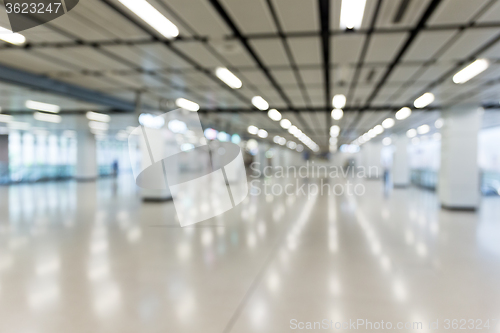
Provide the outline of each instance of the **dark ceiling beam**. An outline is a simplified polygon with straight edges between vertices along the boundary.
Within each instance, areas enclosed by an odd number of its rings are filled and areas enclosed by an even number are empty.
[[[94,103],[123,111],[135,111],[135,104],[131,102],[126,101],[92,90],[44,76],[31,73],[0,64],[0,81],[21,86],[28,88],[73,98],[90,103]]]
[[[277,12],[273,4],[272,0],[266,0],[267,4],[275,25],[279,35],[282,36],[281,40],[291,68],[300,90],[302,96],[308,107],[312,106],[311,100],[308,93],[305,85],[294,57],[290,46],[286,37],[280,21],[278,17]],[[296,112],[295,117],[303,124],[308,125],[306,121],[299,112]],[[320,127],[319,123],[315,124]]]
[[[412,44],[415,40],[418,35],[426,25],[427,22],[438,6],[441,2],[441,0],[432,0],[423,14],[415,28],[411,29],[410,34],[401,48],[395,57],[386,70],[384,74],[377,84],[372,92],[367,99],[364,107],[361,111],[351,123],[347,130],[346,129],[346,134],[353,130],[361,120],[363,116],[363,111],[371,109],[370,105],[377,96],[380,91],[385,84],[392,73]]]
[[[263,112],[261,111],[250,108],[223,108],[207,109],[203,108],[197,112],[207,113],[230,112],[230,113],[235,112],[250,113],[248,112],[261,113]],[[306,113],[309,112],[331,112],[331,107],[324,108],[326,107],[295,107],[294,109],[280,108],[280,112],[283,113],[295,112],[297,111]],[[371,107],[368,111],[375,111],[380,112],[395,111],[399,110],[402,106],[384,105]],[[348,107],[350,106],[343,108],[346,113],[362,111],[365,107]],[[415,111],[439,110],[446,106],[431,106],[421,109],[413,109]]]
[[[373,14],[368,32],[356,66],[355,72],[348,91],[347,98],[348,103],[352,103],[352,101],[359,79],[362,70],[365,63],[365,59],[370,45],[372,35],[375,30],[376,23],[379,15],[380,10],[383,0],[378,0]],[[342,127],[341,130],[340,137],[345,131]],[[374,76],[373,68],[370,74]],[[351,124],[350,128],[352,126],[352,122]]]
[[[223,6],[218,0],[208,0],[222,19],[231,30],[235,38],[239,40],[250,56],[254,61],[283,100],[287,105],[287,107],[293,109],[293,105],[291,101],[282,88],[253,48],[248,42],[248,38],[244,36],[234,21]]]
[[[330,65],[330,45],[331,47],[330,38],[330,0],[317,0],[320,2],[318,4],[320,20],[321,44],[323,65],[324,87],[325,106],[325,110],[331,110],[331,94]],[[326,127],[326,146],[329,147],[329,134],[332,120],[329,111],[326,111],[326,117],[325,121]]]

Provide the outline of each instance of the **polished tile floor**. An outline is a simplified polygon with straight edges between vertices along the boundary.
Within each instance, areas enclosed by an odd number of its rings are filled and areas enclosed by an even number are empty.
[[[173,203],[142,203],[135,186],[127,176],[117,181],[108,179],[93,183],[64,182],[0,187],[0,333],[195,332],[213,333],[289,332],[326,320],[335,326],[363,320],[375,326],[383,321],[392,325],[422,322],[422,329],[401,329],[397,331],[429,331],[429,323],[437,323],[439,331],[450,331],[454,319],[469,331],[475,330],[499,332],[500,308],[500,198],[483,198],[481,209],[477,213],[444,211],[440,209],[434,193],[414,188],[395,190],[385,196],[380,181],[362,182],[366,189],[365,195],[259,195],[254,191],[241,205],[221,216],[188,228],[179,228]],[[357,331],[370,331],[370,326],[360,326]]]

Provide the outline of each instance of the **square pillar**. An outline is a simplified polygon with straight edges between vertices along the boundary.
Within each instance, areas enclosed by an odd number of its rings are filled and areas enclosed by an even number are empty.
[[[442,208],[462,210],[474,210],[478,208],[480,201],[480,172],[478,164],[478,134],[482,124],[483,109],[473,105],[460,105],[444,111],[443,114],[444,125],[441,132],[442,136],[441,145],[441,166],[439,174],[438,193]]]

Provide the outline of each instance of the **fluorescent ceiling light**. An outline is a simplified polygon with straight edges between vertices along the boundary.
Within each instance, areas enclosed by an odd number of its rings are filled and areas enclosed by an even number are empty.
[[[279,144],[283,146],[284,145],[288,142],[287,141],[284,137],[281,137],[279,143]]]
[[[181,108],[191,111],[195,112],[199,110],[200,108],[198,104],[189,100],[183,98],[179,98],[177,99],[176,100],[176,105]]]
[[[382,125],[378,125],[373,128],[374,132],[378,135],[383,133],[384,131],[384,127]]]
[[[363,18],[366,2],[366,0],[342,0],[340,22],[340,29],[359,29],[361,26]]]
[[[269,105],[267,101],[265,100],[260,96],[254,96],[252,99],[252,104],[257,108],[260,110],[264,111],[268,109],[269,107]]]
[[[302,152],[304,149],[305,148],[301,145],[297,145],[297,149],[296,147],[297,152]]]
[[[334,109],[333,108],[331,115],[334,120],[339,120],[343,118],[343,115],[344,113],[342,109],[336,109],[338,108]]]
[[[26,38],[22,35],[18,33],[14,33],[11,31],[2,27],[0,27],[0,40],[2,40],[11,44],[17,45],[21,45],[25,43],[26,42]]]
[[[287,147],[291,149],[295,149],[297,146],[297,144],[295,142],[291,141],[289,141],[286,145]]]
[[[35,120],[41,121],[55,123],[59,123],[62,121],[62,117],[58,115],[37,112],[33,114]]]
[[[337,109],[341,109],[345,107],[346,103],[346,96],[342,94],[338,94],[333,97],[332,102],[333,107]]]
[[[58,113],[60,111],[60,107],[57,105],[33,101],[32,100],[28,100],[24,103],[26,107],[33,110],[42,111],[54,113]]]
[[[435,124],[436,129],[440,129],[442,128],[444,124],[444,120],[441,118],[440,118],[436,120],[434,126]]]
[[[377,135],[374,130],[375,129],[370,129],[368,132],[369,137],[371,138],[375,138]]]
[[[217,77],[226,84],[233,89],[238,89],[242,87],[242,81],[226,68],[222,67],[218,67],[215,72]]]
[[[429,132],[430,130],[430,126],[425,124],[426,125],[422,125],[417,128],[418,135],[419,134],[425,134]]]
[[[382,123],[382,126],[387,129],[390,128],[392,128],[395,124],[395,120],[391,118],[389,118],[385,119]]]
[[[274,136],[273,141],[274,143],[279,144],[281,137],[279,136]]]
[[[286,129],[290,128],[291,124],[291,122],[287,119],[282,119],[280,122],[281,127],[285,129]]]
[[[398,111],[395,116],[397,120],[403,120],[407,118],[411,115],[412,112],[410,108],[406,107],[404,107]]]
[[[259,129],[255,126],[251,125],[252,126],[249,126],[247,130],[248,132],[249,133],[253,135],[256,135],[258,133]]]
[[[295,133],[299,130],[298,129],[296,126],[291,126],[290,128],[289,126],[288,132],[293,135]]]
[[[5,123],[9,123],[13,121],[13,117],[9,115],[0,114],[0,122]]]
[[[429,92],[427,93],[426,93],[421,96],[414,101],[414,106],[417,108],[423,108],[430,104],[435,100],[435,96],[431,93]]]
[[[95,121],[104,122],[109,122],[111,119],[110,115],[88,111],[86,114],[87,119]]]
[[[259,129],[257,135],[261,138],[267,138],[268,136],[268,132],[266,130],[262,129]]]
[[[177,27],[146,0],[117,0],[120,2],[139,17],[156,30],[166,38],[173,38],[179,36],[179,31]]]
[[[388,146],[391,145],[392,141],[393,140],[389,137],[387,137],[383,139],[382,142],[384,146]]]
[[[416,136],[417,134],[417,130],[415,129],[409,129],[406,133],[406,134],[408,138],[412,138]]]
[[[331,137],[329,140],[330,145],[336,145],[338,143],[338,139],[334,137]]]
[[[268,114],[269,118],[275,121],[280,121],[282,119],[282,115],[281,114],[278,110],[274,109],[272,109],[268,111]]]
[[[340,127],[337,125],[335,125],[330,128],[330,133],[331,137],[338,137],[340,132]]]
[[[489,61],[486,59],[478,59],[457,73],[453,76],[453,82],[457,84],[463,84],[484,71],[489,67]]]
[[[95,121],[90,121],[88,125],[92,130],[101,131],[107,131],[109,128],[109,124],[101,122]]]

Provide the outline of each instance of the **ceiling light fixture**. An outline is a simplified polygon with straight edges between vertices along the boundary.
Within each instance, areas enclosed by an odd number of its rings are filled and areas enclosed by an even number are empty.
[[[425,124],[426,125],[422,125],[417,128],[418,135],[419,133],[420,135],[428,133],[430,130],[430,126]]]
[[[453,76],[453,82],[456,84],[462,84],[468,81],[486,70],[489,66],[489,61],[486,59],[478,59],[467,66]]]
[[[268,136],[268,132],[266,130],[262,129],[259,129],[257,135],[261,138],[267,138]]]
[[[28,100],[24,103],[26,107],[33,110],[42,111],[54,113],[58,113],[60,111],[60,107],[57,105],[33,101],[32,100]]]
[[[111,118],[110,116],[106,114],[98,113],[92,111],[88,111],[86,114],[87,119],[95,121],[104,122],[110,122]]]
[[[412,112],[410,108],[406,107],[404,107],[398,111],[395,115],[396,119],[399,120],[403,120],[407,118],[411,115]]]
[[[340,29],[359,29],[361,26],[364,14],[365,7],[366,3],[366,0],[342,0],[341,8],[340,25]]]
[[[181,108],[191,111],[195,112],[199,110],[200,108],[198,104],[184,98],[180,98],[176,99],[176,105]]]
[[[247,130],[248,132],[249,133],[253,135],[256,135],[258,133],[259,129],[255,126],[251,125],[252,126],[249,126]]]
[[[101,122],[95,121],[90,121],[88,125],[92,130],[99,131],[106,131],[109,129],[109,125],[110,124]]]
[[[332,102],[333,107],[337,109],[341,109],[345,107],[346,103],[346,96],[342,94],[338,94],[333,97]]]
[[[416,136],[417,134],[417,130],[415,129],[409,129],[406,133],[406,134],[408,138],[412,138]]]
[[[0,122],[5,123],[9,123],[13,121],[13,117],[9,115],[0,114]]]
[[[384,127],[382,125],[378,125],[373,128],[374,132],[378,135],[383,133],[384,131]]]
[[[435,124],[436,129],[440,129],[442,128],[444,124],[444,120],[441,118],[440,118],[436,120],[434,126]]]
[[[179,32],[178,28],[160,12],[147,1],[145,0],[117,0],[121,3],[152,27],[165,37],[170,39],[178,36]]]
[[[392,128],[395,124],[395,120],[391,118],[389,118],[385,119],[382,123],[382,126],[387,129],[390,128]]]
[[[432,103],[435,99],[435,97],[432,93],[428,92],[429,93],[426,93],[421,96],[414,101],[414,106],[417,108],[423,108],[427,106]]]
[[[34,115],[33,114],[35,120],[41,121],[55,123],[61,123],[62,119],[62,117],[58,115],[50,114],[39,112],[35,112]]]
[[[285,129],[289,129],[291,126],[291,122],[287,119],[282,119],[280,122],[281,127]]]
[[[26,42],[26,38],[22,35],[18,33],[14,33],[11,31],[2,27],[0,27],[0,40],[2,40],[11,44],[17,45],[21,45],[25,43]]]
[[[268,109],[269,107],[269,105],[267,101],[260,96],[254,96],[252,99],[252,104],[258,109],[262,111],[264,111]]]
[[[344,113],[342,109],[336,109],[338,108],[334,109],[333,108],[331,115],[334,120],[339,120],[343,118]]]
[[[274,121],[280,121],[282,119],[282,115],[281,114],[278,110],[274,109],[272,109],[268,111],[268,117]]]
[[[226,68],[224,67],[218,67],[215,72],[216,76],[230,87],[233,89],[238,89],[242,87],[242,81]]]

